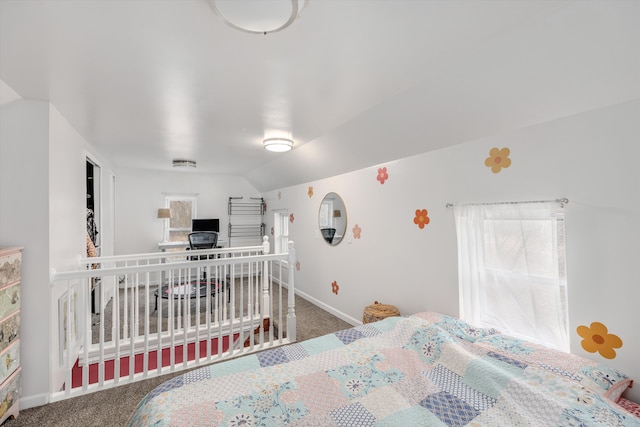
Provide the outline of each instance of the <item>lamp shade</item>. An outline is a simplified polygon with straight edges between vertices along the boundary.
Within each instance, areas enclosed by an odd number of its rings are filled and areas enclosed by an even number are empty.
[[[273,138],[269,139],[265,139],[263,142],[265,150],[276,152],[285,152],[291,150],[293,146],[293,141],[289,139],[281,138]]]
[[[157,218],[164,219],[171,218],[171,212],[169,208],[160,208],[158,209]]]

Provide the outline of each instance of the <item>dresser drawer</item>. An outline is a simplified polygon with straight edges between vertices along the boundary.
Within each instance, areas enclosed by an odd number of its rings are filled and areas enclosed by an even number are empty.
[[[0,352],[2,352],[7,348],[13,343],[18,340],[19,336],[20,326],[20,313],[19,311],[3,321],[0,325]]]
[[[20,282],[19,282],[7,287],[0,288],[0,320],[15,312],[20,309],[20,295],[21,289]]]
[[[16,371],[20,364],[20,342],[21,341],[17,340],[3,352],[0,355],[0,385],[12,374]]]
[[[16,408],[18,404],[21,389],[20,386],[20,377],[21,371],[19,368],[7,381],[0,386],[0,422],[4,421],[8,412],[12,413],[16,415]]]
[[[0,288],[19,281],[20,280],[21,262],[21,251],[9,251],[4,255],[0,255]]]

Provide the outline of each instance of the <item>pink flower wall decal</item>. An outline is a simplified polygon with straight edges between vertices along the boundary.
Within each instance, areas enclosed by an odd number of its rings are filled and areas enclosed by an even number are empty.
[[[336,281],[333,281],[331,285],[332,288],[332,292],[337,295],[339,291],[339,286]]]
[[[428,213],[426,209],[417,209],[415,212],[415,216],[413,222],[418,225],[419,229],[424,229],[425,225],[429,224],[430,220],[429,216],[428,218]]]
[[[309,186],[308,188],[308,192],[307,193],[309,198],[313,198],[312,197],[314,193],[313,186]]]
[[[295,214],[291,213],[289,219],[291,223],[293,223],[295,218],[294,219],[294,215]]]
[[[353,234],[353,237],[356,239],[360,239],[361,237],[361,231],[362,231],[361,227],[357,224],[356,223],[352,230]]]
[[[386,166],[381,168],[379,168],[378,171],[377,180],[381,183],[379,184],[384,184],[385,182],[389,177]]]

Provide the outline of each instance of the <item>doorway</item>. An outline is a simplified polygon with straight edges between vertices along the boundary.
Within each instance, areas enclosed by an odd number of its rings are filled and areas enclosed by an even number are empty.
[[[95,249],[95,256],[101,256],[101,216],[100,212],[101,202],[100,184],[101,172],[100,166],[93,160],[87,156],[86,161],[86,228],[88,236]],[[91,285],[91,312],[94,314],[99,313],[100,307],[99,292],[100,283],[98,278],[93,278]]]

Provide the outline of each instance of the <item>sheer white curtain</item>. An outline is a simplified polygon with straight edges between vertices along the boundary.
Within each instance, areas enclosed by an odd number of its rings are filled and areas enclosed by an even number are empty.
[[[559,202],[519,203],[463,205],[454,207],[458,241],[460,304],[461,317],[477,326],[494,327],[508,334],[544,344],[565,351],[569,351],[568,318],[565,265],[564,224],[563,204]]]

